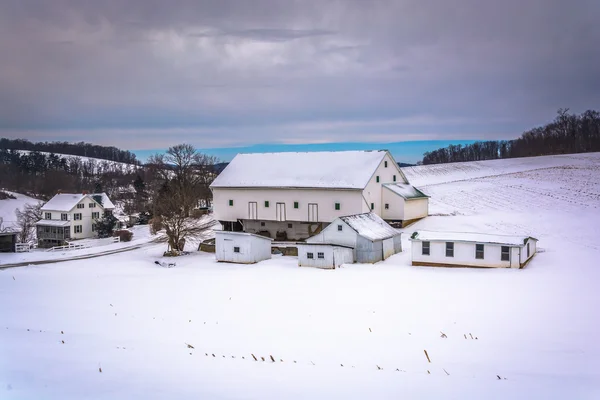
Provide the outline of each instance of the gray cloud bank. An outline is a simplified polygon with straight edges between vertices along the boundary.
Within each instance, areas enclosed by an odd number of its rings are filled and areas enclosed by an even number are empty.
[[[429,139],[467,139],[508,137],[551,118],[558,107],[571,107],[575,112],[600,105],[600,23],[600,1],[530,0],[526,1],[436,0],[313,1],[273,0],[164,1],[154,0],[101,1],[53,0],[0,0],[0,136],[25,137],[34,140],[84,140],[134,149],[158,148],[184,140],[205,148],[266,142],[389,141]]]

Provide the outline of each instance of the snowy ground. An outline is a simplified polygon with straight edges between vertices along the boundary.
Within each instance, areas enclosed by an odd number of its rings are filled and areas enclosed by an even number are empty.
[[[335,270],[298,268],[294,257],[279,257],[251,266],[216,263],[212,254],[196,253],[178,258],[175,269],[156,266],[165,245],[155,245],[121,254],[92,259],[0,271],[0,389],[0,399],[93,399],[304,398],[487,398],[600,399],[600,352],[597,311],[600,305],[598,260],[600,249],[595,240],[600,204],[600,155],[574,156],[571,163],[548,158],[534,160],[535,168],[523,167],[522,173],[507,159],[506,174],[496,161],[490,177],[447,174],[452,183],[442,183],[437,172],[420,170],[421,188],[432,197],[433,216],[406,230],[431,229],[530,234],[539,238],[540,252],[524,270],[448,269],[409,266],[409,242],[405,240],[405,251],[377,265],[351,265]]]
[[[17,222],[16,214],[15,213],[16,209],[23,209],[26,204],[35,204],[42,201],[34,199],[28,196],[8,191],[4,192],[11,194],[17,198],[15,199],[6,199],[0,200],[0,216],[3,220],[3,228],[13,228],[16,226]]]

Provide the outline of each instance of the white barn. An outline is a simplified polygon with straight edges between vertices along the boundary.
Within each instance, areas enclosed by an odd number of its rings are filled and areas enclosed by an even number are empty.
[[[302,267],[305,266],[326,269],[334,269],[344,264],[350,264],[354,262],[354,250],[352,247],[325,243],[298,243],[298,265]]]
[[[528,236],[517,236],[495,235],[475,233],[417,231],[413,233],[410,239],[412,243],[412,265],[420,266],[483,267],[512,268],[523,268],[536,253],[538,240]]]
[[[344,216],[371,212],[389,221],[405,225],[428,215],[428,198],[410,185],[405,176],[389,152],[382,151],[364,151],[238,154],[211,184],[215,218],[221,222],[224,230],[266,234],[278,240],[303,240],[317,233],[338,218]]]
[[[250,264],[269,259],[271,258],[271,245],[272,239],[262,236],[249,233],[239,232],[215,231],[216,238],[215,243],[215,250],[216,260],[220,262],[227,262],[245,264]]]
[[[360,214],[340,217],[335,220],[320,233],[306,240],[306,244],[324,244],[348,246],[353,249],[353,261],[360,263],[372,263],[384,260],[392,255],[402,251],[401,237],[401,233],[389,225],[380,217],[373,213]]]

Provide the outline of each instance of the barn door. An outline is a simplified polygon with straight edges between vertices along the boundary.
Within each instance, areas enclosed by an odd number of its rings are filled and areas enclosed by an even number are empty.
[[[309,203],[308,206],[308,221],[311,222],[318,222],[318,204],[314,203]]]
[[[276,220],[279,221],[286,221],[286,212],[285,203],[276,203]]]
[[[383,242],[383,259],[387,259],[389,257],[394,254],[394,239],[392,238],[388,238],[390,239],[385,239]]]
[[[249,202],[248,205],[248,219],[253,220],[257,219],[257,202]]]

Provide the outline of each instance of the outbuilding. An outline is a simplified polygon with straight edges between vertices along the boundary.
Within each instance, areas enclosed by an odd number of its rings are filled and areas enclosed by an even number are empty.
[[[271,243],[273,239],[258,235],[249,233],[224,231],[216,231],[215,252],[217,261],[222,262],[227,262],[245,264],[256,263],[260,261],[266,260],[271,258]]]
[[[326,269],[334,269],[344,264],[352,264],[354,261],[354,248],[347,246],[324,243],[300,243],[297,245],[298,251],[298,265],[301,266],[312,267]]]
[[[16,245],[17,241],[17,232],[0,232],[0,253],[3,252],[15,252]]]
[[[318,243],[325,244],[346,246],[353,249],[353,256],[354,262],[363,263],[372,263],[384,260],[392,255],[402,251],[401,237],[401,233],[392,227],[376,214],[372,213],[359,214],[340,217],[335,220],[320,233],[306,240],[307,243],[313,244]]]
[[[495,235],[476,233],[415,231],[410,238],[412,244],[412,265],[419,266],[477,267],[514,268],[523,268],[536,253],[538,239],[528,236],[517,236]]]

